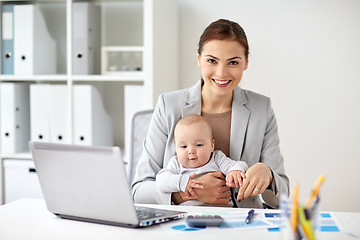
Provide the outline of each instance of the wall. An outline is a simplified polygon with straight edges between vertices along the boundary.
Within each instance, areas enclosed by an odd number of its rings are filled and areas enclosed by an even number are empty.
[[[278,120],[280,139],[280,146],[285,159],[285,167],[292,184],[297,181],[300,186],[300,196],[306,199],[317,176],[322,173],[328,176],[321,192],[323,210],[344,211],[360,211],[358,184],[360,180],[360,65],[360,0],[259,0],[255,1],[233,0],[179,0],[180,39],[180,88],[192,86],[201,77],[196,62],[196,53],[198,39],[204,28],[211,22],[220,18],[226,18],[239,22],[247,33],[250,46],[250,64],[240,84],[244,87],[271,97],[274,110]]]

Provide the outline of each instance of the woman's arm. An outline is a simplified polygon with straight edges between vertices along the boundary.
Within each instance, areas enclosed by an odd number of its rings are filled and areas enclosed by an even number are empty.
[[[226,183],[224,175],[219,171],[217,172],[211,172],[204,175],[198,178],[200,180],[203,182],[203,188],[201,189],[195,189],[195,193],[196,193],[198,197],[197,199],[202,202],[207,203],[214,204],[227,203],[231,201],[231,198],[230,187],[227,186]]]
[[[157,190],[155,182],[156,174],[163,168],[163,164],[164,155],[168,138],[167,120],[165,110],[165,105],[163,95],[161,95],[155,108],[149,127],[147,136],[143,146],[143,150],[138,163],[132,186],[133,197],[136,203],[150,203],[154,204],[156,203],[171,204],[170,196],[172,194],[163,194],[158,191]]]
[[[252,165],[246,173],[246,178],[244,179],[243,186],[239,188],[238,199],[245,199],[250,196],[254,196],[261,193],[264,201],[271,206],[278,207],[279,205],[280,193],[284,192],[289,195],[289,180],[285,173],[283,157],[280,152],[278,132],[278,129],[275,116],[271,106],[270,98],[268,101],[267,122],[263,140],[259,163]]]
[[[194,189],[197,196],[196,198],[187,196],[184,192],[180,191],[181,192],[173,192],[171,198],[173,203],[178,204],[182,203],[188,200],[198,200],[205,203],[213,204],[230,203],[231,199],[230,187],[226,186],[225,176],[219,171],[217,172],[211,172],[204,175],[198,178],[202,183],[203,189]]]

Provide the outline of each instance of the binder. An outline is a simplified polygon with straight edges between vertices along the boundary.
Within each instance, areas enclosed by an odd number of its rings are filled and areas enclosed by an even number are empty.
[[[1,108],[1,152],[7,154],[11,154],[21,152],[28,152],[28,142],[30,139],[29,108],[29,84],[25,83],[1,83],[0,87],[1,103],[0,110]]]
[[[2,23],[1,27],[2,31],[1,52],[1,68],[2,74],[14,74],[14,36],[13,27],[14,13],[13,15],[14,4],[3,4],[2,7]]]
[[[50,101],[51,97],[50,92],[51,84],[30,84],[30,118],[31,140],[34,141],[49,142],[51,141],[50,128]]]
[[[47,29],[45,20],[39,8],[35,5],[15,5],[14,8],[14,74],[17,75],[50,74],[56,74],[56,43],[49,33]]]
[[[100,39],[101,34],[100,27],[100,6],[94,4],[89,2],[74,2],[72,6],[73,8],[73,27],[72,31],[73,41],[73,53],[72,57],[73,65],[72,70],[73,74],[81,74],[85,75],[90,74],[100,74],[100,47]]]
[[[67,85],[61,84],[57,85],[53,84],[55,85],[51,85],[50,90],[50,136],[51,142],[60,143],[66,143],[71,144],[71,139],[69,135],[68,112],[68,98]]]
[[[102,102],[102,99],[99,92],[94,86],[88,85],[75,85],[74,88],[74,131],[74,144],[85,145],[94,145],[113,146],[113,130],[112,119],[107,113]]]

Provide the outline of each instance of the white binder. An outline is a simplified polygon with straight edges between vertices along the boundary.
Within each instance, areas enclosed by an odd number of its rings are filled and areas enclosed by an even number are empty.
[[[0,93],[1,97],[0,101],[1,103],[0,110],[1,108],[1,152],[7,154],[22,152],[28,152],[28,141],[30,140],[29,107],[29,84],[25,83],[1,83],[0,87],[1,89]]]
[[[74,144],[87,145],[104,145],[113,146],[113,132],[112,119],[107,113],[102,102],[101,96],[95,87],[90,85],[74,85]]]
[[[94,4],[90,2],[74,2],[72,6],[73,8],[73,27],[72,31],[73,35],[73,53],[72,57],[73,65],[73,69],[72,67],[73,74],[100,74],[100,47],[100,38],[101,34],[100,27],[100,14],[101,16],[100,6]]]
[[[14,8],[14,75],[21,75],[44,74],[52,74],[56,73],[56,43],[52,38],[48,32],[44,18],[41,12],[36,5],[15,5]]]
[[[51,142],[60,143],[72,143],[69,135],[68,112],[68,100],[67,85],[62,84],[60,85],[54,85],[56,84],[52,85],[51,84],[50,93],[50,133]]]
[[[1,61],[1,73],[4,74],[14,74],[14,50],[13,52],[14,44],[13,23],[14,15],[13,11],[14,7],[14,4],[9,4],[3,3],[1,7],[2,9],[1,35],[1,54],[2,56],[0,57]]]
[[[33,141],[51,142],[50,129],[50,104],[51,94],[50,96],[51,84],[30,84],[30,117],[31,139]]]

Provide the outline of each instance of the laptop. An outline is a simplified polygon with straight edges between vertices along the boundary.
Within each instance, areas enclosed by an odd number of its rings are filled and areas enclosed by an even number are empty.
[[[48,210],[61,218],[128,227],[142,227],[177,219],[183,218],[186,212],[163,210],[159,209],[135,206],[133,200],[120,148],[116,146],[112,147],[84,146],[54,143],[34,142],[30,141],[29,144],[44,197]]]

